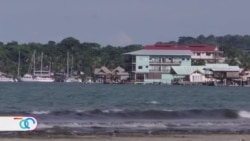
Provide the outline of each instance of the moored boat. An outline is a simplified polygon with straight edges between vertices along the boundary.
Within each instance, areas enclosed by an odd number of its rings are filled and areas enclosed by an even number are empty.
[[[35,51],[34,51],[32,56],[33,70],[33,74],[29,73],[26,74],[22,77],[18,79],[22,82],[53,82],[56,80],[50,76],[52,76],[50,70],[50,68],[46,70],[43,70],[43,66],[42,62],[43,58],[43,52],[41,55],[41,68],[40,70],[36,70],[35,67]]]

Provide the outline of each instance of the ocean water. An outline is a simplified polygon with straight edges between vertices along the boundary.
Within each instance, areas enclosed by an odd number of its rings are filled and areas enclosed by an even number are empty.
[[[165,131],[178,132],[176,131],[189,132],[201,131],[204,132],[216,132],[220,131],[227,132],[250,132],[250,88],[242,87],[223,87],[201,86],[179,86],[157,85],[118,85],[66,83],[0,83],[0,116],[10,115],[21,116],[35,116],[39,122],[37,131],[48,133],[77,133],[124,132],[144,132]]]

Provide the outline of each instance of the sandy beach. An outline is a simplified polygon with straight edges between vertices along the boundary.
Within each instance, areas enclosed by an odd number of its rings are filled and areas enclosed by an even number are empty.
[[[39,137],[40,138],[35,137],[29,138],[30,137],[24,138],[4,138],[0,139],[0,141],[249,141],[250,139],[250,135],[248,134],[207,134],[202,135],[202,134],[191,135],[177,134],[178,135],[174,135],[154,136],[134,136],[128,137],[130,136],[124,137],[125,136],[120,137],[108,136],[82,136],[71,138],[61,138]]]

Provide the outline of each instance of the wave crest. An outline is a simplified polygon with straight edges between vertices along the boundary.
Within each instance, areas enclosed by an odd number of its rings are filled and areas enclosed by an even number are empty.
[[[175,111],[169,110],[129,110],[105,109],[103,110],[97,109],[93,110],[85,111],[78,111],[80,110],[74,111],[33,111],[32,114],[36,114],[38,116],[55,116],[60,118],[79,119],[102,119],[100,120],[107,119],[163,119],[161,120],[168,119],[234,119],[239,117],[250,118],[250,113],[246,111],[241,111],[239,112],[234,110],[226,109],[221,109],[207,110],[203,109],[183,110],[179,110]]]
[[[250,118],[250,112],[246,111],[239,111],[238,115],[242,118]]]

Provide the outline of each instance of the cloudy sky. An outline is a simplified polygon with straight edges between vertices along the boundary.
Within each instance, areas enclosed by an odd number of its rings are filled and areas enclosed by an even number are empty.
[[[96,42],[104,46],[109,44],[113,45],[144,44],[153,44],[158,41],[163,41],[178,40],[178,36],[189,36],[196,37],[201,34],[206,36],[212,34],[217,36],[229,34],[237,34],[241,35],[250,34],[250,0],[0,0],[0,41],[4,42],[15,41],[22,43],[35,42],[46,43],[50,40],[58,42],[67,37],[71,36],[76,38],[83,42]]]

